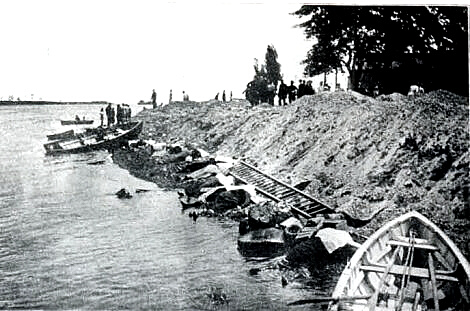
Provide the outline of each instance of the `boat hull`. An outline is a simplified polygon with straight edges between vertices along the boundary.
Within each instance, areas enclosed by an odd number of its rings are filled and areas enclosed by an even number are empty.
[[[404,310],[423,310],[434,306],[434,303],[445,305],[454,303],[460,299],[460,303],[468,303],[464,296],[469,294],[470,266],[467,260],[446,234],[427,218],[416,212],[410,212],[391,221],[382,227],[369,238],[355,253],[340,277],[332,295],[335,299],[358,296],[371,296],[367,299],[357,299],[352,302],[331,304],[329,310],[345,309],[350,310],[394,310],[399,306]],[[458,297],[453,296],[449,297],[451,287],[457,293],[462,291],[461,286],[466,293]]]
[[[86,135],[82,137],[76,136],[72,139],[59,140],[45,144],[46,154],[50,155],[65,154],[88,152],[98,150],[112,149],[119,148],[129,140],[137,138],[143,127],[143,121],[138,122],[134,122],[113,128],[117,133],[113,135],[110,129],[103,130],[105,134],[101,140],[96,134]]]
[[[69,139],[73,138],[75,134],[74,131],[75,130],[69,130],[64,132],[55,134],[47,135],[48,140],[52,140],[50,141],[56,140]]]

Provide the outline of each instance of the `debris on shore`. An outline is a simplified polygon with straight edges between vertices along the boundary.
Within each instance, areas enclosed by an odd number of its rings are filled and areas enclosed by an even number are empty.
[[[291,105],[283,107],[263,105],[252,107],[248,102],[242,101],[224,103],[211,101],[202,103],[178,102],[156,109],[147,109],[134,118],[146,121],[140,141],[132,143],[130,148],[114,151],[114,161],[138,177],[157,183],[160,187],[178,189],[186,208],[197,209],[197,216],[230,217],[241,221],[241,227],[246,225],[243,220],[250,216],[249,202],[254,196],[248,191],[229,192],[221,181],[229,157],[248,160],[262,170],[290,184],[305,187],[304,191],[326,202],[344,215],[368,220],[355,231],[358,236],[368,236],[386,220],[410,210],[416,210],[428,217],[445,231],[458,245],[466,256],[470,255],[469,156],[468,146],[469,136],[468,99],[440,90],[412,99],[400,94],[382,95],[375,99],[353,92],[329,92],[303,97]],[[241,228],[244,233],[272,226],[268,217],[260,217],[254,228]],[[218,187],[203,202],[198,199],[207,189]],[[288,213],[275,221],[274,227],[293,216]],[[289,258],[294,258],[304,250],[290,253]],[[319,219],[310,226],[318,226],[323,220]]]

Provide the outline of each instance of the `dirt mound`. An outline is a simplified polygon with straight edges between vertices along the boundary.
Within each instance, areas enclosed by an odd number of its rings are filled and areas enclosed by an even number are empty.
[[[252,107],[244,101],[226,103],[214,101],[203,103],[175,103],[158,109],[142,111],[136,118],[145,120],[144,137],[166,142],[180,140],[210,152],[244,158],[270,173],[291,184],[309,182],[306,191],[336,208],[347,211],[358,216],[366,215],[379,208],[386,206],[385,210],[363,230],[362,234],[369,235],[386,220],[412,209],[419,211],[433,220],[456,241],[466,255],[470,254],[470,210],[468,198],[469,172],[469,129],[468,100],[446,91],[439,90],[416,98],[408,98],[400,94],[382,95],[375,99],[353,92],[328,92],[311,96],[305,96],[288,106],[281,107],[261,106]]]

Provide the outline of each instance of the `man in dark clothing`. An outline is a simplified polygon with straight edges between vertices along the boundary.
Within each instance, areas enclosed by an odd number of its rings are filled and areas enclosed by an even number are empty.
[[[279,85],[278,98],[278,102],[279,106],[286,105],[286,100],[288,92],[288,87],[281,79],[280,87]]]
[[[288,87],[288,91],[289,103],[290,105],[296,99],[297,87],[294,85],[294,81],[291,81],[291,83]]]
[[[156,106],[156,101],[157,95],[155,91],[155,89],[153,89],[152,95],[151,97],[153,108],[156,108],[157,104]]]
[[[224,102],[226,102],[226,96],[225,91],[224,89],[222,96],[223,103]]]
[[[104,110],[102,107],[100,110],[100,115],[101,127],[105,126],[104,125]]]
[[[299,85],[297,93],[297,98],[301,98],[304,94],[305,96],[305,81],[303,80],[299,80]]]
[[[304,94],[307,95],[314,95],[315,93],[315,92],[312,85],[312,81],[310,80],[309,80],[306,85],[305,87]]]
[[[111,122],[111,109],[112,111],[111,103],[109,103],[105,110],[106,112],[107,120],[107,124],[109,128],[112,123]]]
[[[113,108],[111,108],[110,115],[110,121],[111,125],[114,125],[115,121],[115,114],[116,116],[115,109]]]
[[[116,115],[117,123],[118,125],[122,123],[123,117],[123,111],[120,105],[118,103],[117,108]]]

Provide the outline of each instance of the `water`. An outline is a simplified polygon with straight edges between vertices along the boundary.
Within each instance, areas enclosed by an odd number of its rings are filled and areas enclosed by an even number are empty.
[[[70,128],[60,126],[59,119],[70,119],[77,115],[98,120],[100,107],[95,105],[55,106],[0,107],[0,132],[2,136],[0,153],[0,309],[84,309],[89,310],[118,309],[161,310],[268,310],[299,309],[285,306],[288,302],[309,297],[313,291],[301,284],[291,284],[282,288],[279,270],[266,268],[273,262],[244,259],[237,251],[238,224],[230,221],[201,218],[195,223],[182,212],[175,193],[160,189],[155,185],[133,177],[113,163],[106,151],[55,157],[45,156],[43,146],[46,135]],[[216,290],[227,295],[228,304],[215,304],[208,295]],[[132,192],[133,199],[119,200],[113,193],[124,187]],[[262,267],[257,275],[249,275],[249,269]],[[148,189],[148,192],[135,193],[135,189]],[[301,306],[300,310],[319,307]],[[104,160],[104,164],[92,164]]]

